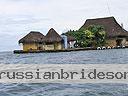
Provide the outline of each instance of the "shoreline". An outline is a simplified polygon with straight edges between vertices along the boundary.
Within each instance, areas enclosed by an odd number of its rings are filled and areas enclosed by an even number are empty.
[[[46,53],[59,52],[67,52],[76,51],[80,51],[85,50],[83,51],[88,50],[98,50],[95,48],[76,48],[72,49],[68,49],[56,50],[32,50],[28,51],[18,50],[14,50],[13,53],[16,54],[30,53]]]
[[[111,50],[109,49],[104,49],[90,48],[75,48],[73,49],[69,49],[55,50],[31,50],[27,51],[19,50],[14,50],[13,53],[15,54],[19,54],[32,53],[47,53],[60,52],[65,52],[78,51],[82,51],[95,50]],[[123,49],[128,48],[128,47],[124,47],[126,48],[111,48],[114,49]]]

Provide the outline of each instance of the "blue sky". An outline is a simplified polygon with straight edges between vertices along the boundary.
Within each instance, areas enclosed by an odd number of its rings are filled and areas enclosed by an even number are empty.
[[[66,31],[70,29],[77,29],[84,24],[84,23],[86,19],[103,17],[114,16],[119,23],[119,24],[123,23],[124,24],[124,28],[128,30],[128,11],[127,13],[128,5],[128,1],[126,0],[0,0],[0,51],[12,51],[15,49],[19,49],[22,47],[18,45],[18,40],[28,33],[32,30],[41,32],[45,35],[50,28],[53,27],[57,32],[61,34],[61,33]],[[107,4],[108,5],[109,5],[110,12],[109,12]]]

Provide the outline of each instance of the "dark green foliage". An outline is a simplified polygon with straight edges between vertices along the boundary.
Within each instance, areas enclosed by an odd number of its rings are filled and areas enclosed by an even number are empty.
[[[80,47],[94,47],[101,46],[105,45],[105,34],[104,27],[99,25],[90,25],[90,26],[85,29],[86,28],[82,28],[80,29],[75,31],[73,30],[74,31],[71,30],[65,33],[64,34],[68,36],[72,36],[76,38],[77,42],[77,43],[79,46]]]

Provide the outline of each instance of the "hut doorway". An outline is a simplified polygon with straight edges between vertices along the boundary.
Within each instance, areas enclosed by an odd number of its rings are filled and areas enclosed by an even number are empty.
[[[123,39],[117,39],[116,42],[117,47],[118,46],[122,46],[122,43]]]

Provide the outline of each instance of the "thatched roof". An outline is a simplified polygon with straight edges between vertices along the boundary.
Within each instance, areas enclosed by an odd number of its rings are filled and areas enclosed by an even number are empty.
[[[76,39],[72,36],[67,36],[68,43],[70,41],[75,41]]]
[[[46,41],[47,42],[51,42],[49,43],[54,42],[61,42],[62,40],[62,38],[52,27],[48,32],[45,37]]]
[[[26,35],[26,36],[19,40],[19,43],[36,43],[45,41],[45,38],[43,34],[39,32],[33,31],[31,31],[31,32]]]
[[[119,25],[114,17],[107,17],[105,18],[90,19],[87,19],[85,23],[81,28],[86,28],[91,25],[100,25],[104,27],[106,32],[106,34],[108,38],[113,37],[123,36],[127,37],[128,36],[128,32]]]

